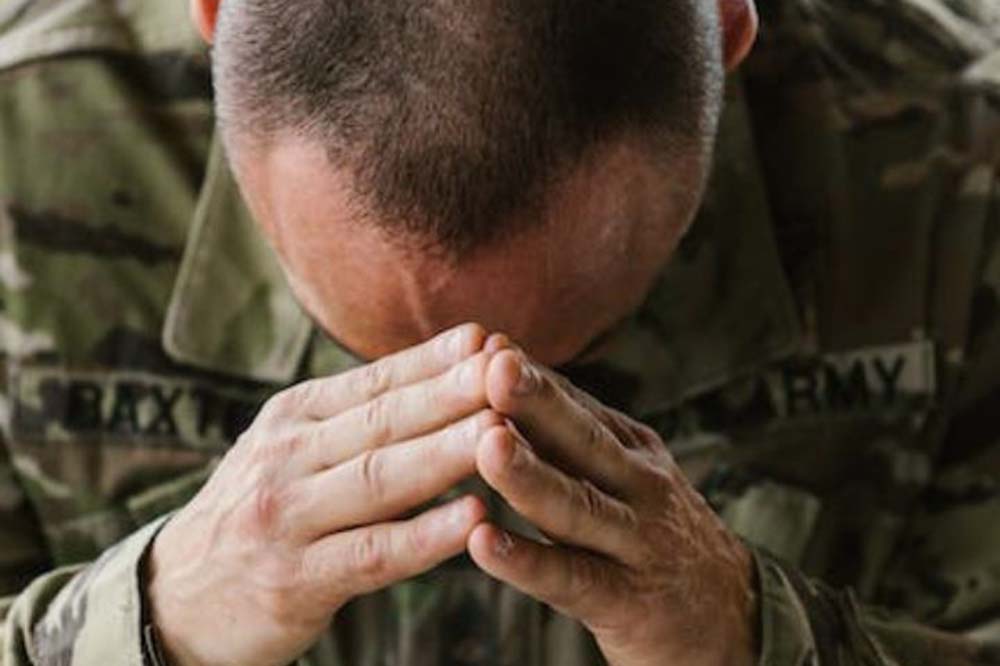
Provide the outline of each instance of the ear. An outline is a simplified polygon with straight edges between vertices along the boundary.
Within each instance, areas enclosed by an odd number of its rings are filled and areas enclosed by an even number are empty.
[[[718,0],[724,45],[724,61],[727,71],[732,71],[744,60],[749,53],[757,36],[758,24],[759,19],[755,5],[755,0]]]
[[[221,0],[190,0],[190,16],[202,38],[209,44],[213,43],[218,10]]]

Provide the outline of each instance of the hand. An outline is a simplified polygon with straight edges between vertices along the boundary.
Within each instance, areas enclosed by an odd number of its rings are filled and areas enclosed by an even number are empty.
[[[489,523],[482,523],[471,533],[467,549],[484,571],[580,621],[593,633],[607,661],[614,666],[755,663],[751,556],[686,480],[654,431],[601,404],[553,373],[535,365],[514,349],[494,355],[487,373],[487,394],[491,406],[515,424],[495,427],[483,435],[477,457],[478,472],[508,503],[552,540],[542,544],[504,531]]]
[[[489,354],[481,351],[486,333],[477,326],[464,326],[414,348],[343,375],[305,382],[273,397],[223,460],[202,491],[167,524],[152,546],[148,590],[154,620],[172,666],[228,664],[275,666],[289,663],[315,641],[340,607],[353,597],[418,574],[461,552],[473,527],[486,512],[479,498],[465,497],[404,520],[399,516],[434,498],[474,472],[476,443],[482,433],[503,421],[487,407],[484,383]]]

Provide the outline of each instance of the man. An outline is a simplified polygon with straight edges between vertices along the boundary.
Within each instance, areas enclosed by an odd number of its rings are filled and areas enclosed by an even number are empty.
[[[990,3],[859,3],[850,13],[835,4],[787,2],[764,7],[765,40],[746,77],[766,179],[720,158],[714,188],[693,227],[719,113],[722,65],[736,66],[753,40],[753,8],[745,2],[701,3],[465,3],[193,2],[192,13],[213,50],[221,138],[249,208],[276,252],[281,270],[250,228],[212,128],[200,50],[178,27],[179,2],[16,2],[3,10],[0,194],[4,200],[3,327],[9,401],[0,521],[6,617],[2,663],[285,664],[307,650],[308,663],[760,663],[997,664],[997,458],[990,418],[995,385],[996,120],[998,16]],[[744,159],[753,151],[738,85],[722,119],[723,147]],[[804,576],[800,569],[897,612],[889,616]],[[329,338],[296,309],[283,281]],[[45,569],[97,558],[86,568]],[[729,527],[706,507],[697,484]]]

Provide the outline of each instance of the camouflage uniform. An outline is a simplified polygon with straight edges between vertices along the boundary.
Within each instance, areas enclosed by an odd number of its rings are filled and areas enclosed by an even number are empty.
[[[713,185],[700,218],[646,304],[597,355],[565,369],[575,382],[660,429],[686,470],[733,528],[754,545],[760,580],[762,664],[932,665],[1000,664],[1000,429],[995,424],[1000,395],[1000,4],[993,0],[765,0],[761,45],[730,91]],[[141,557],[163,516],[191,496],[267,394],[302,377],[337,372],[357,363],[302,315],[243,208],[214,137],[207,55],[191,30],[181,0],[4,0],[0,7],[0,343],[4,357],[0,460],[0,596],[0,665],[136,666],[149,662],[139,581]],[[485,577],[461,558],[425,576],[351,603],[304,661],[318,666],[454,664],[583,665],[601,663],[585,630]]]

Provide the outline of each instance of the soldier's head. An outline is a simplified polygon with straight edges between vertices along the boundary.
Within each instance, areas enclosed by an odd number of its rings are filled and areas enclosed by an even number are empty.
[[[295,292],[312,315],[335,337],[367,357],[407,346],[459,321],[474,320],[511,334],[541,360],[558,364],[572,357],[639,305],[692,219],[703,191],[721,98],[723,70],[742,59],[754,37],[757,17],[749,0],[224,0],[192,0],[193,16],[213,48],[217,114],[229,156],[249,206],[276,249]]]

